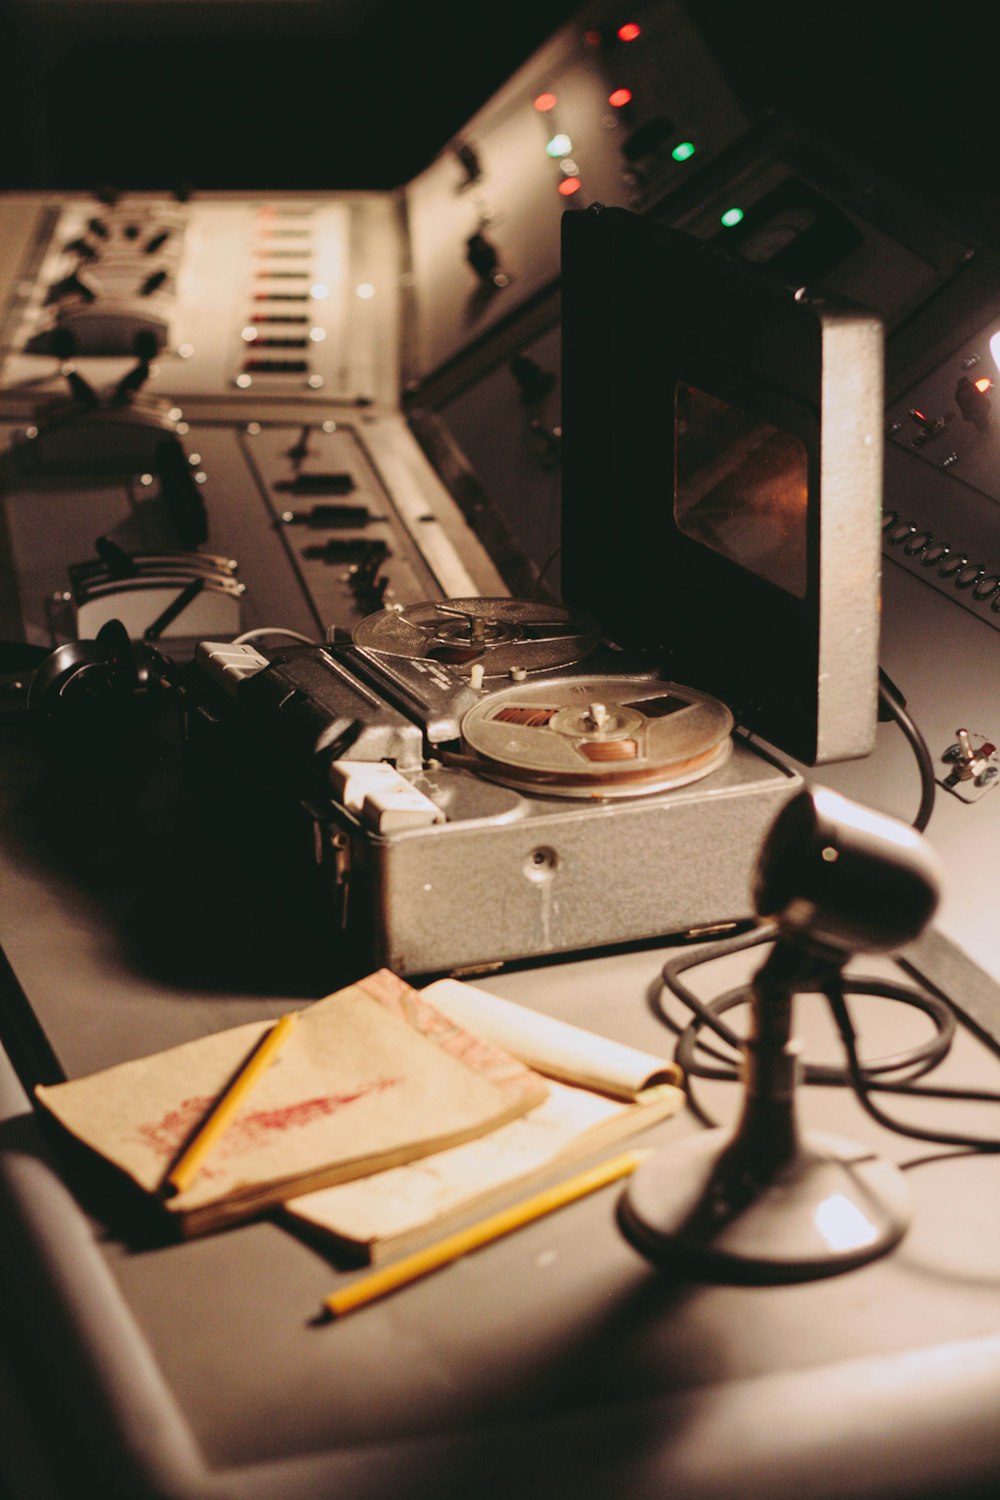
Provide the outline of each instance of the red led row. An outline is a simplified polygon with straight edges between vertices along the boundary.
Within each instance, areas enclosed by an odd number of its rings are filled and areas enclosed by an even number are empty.
[[[638,38],[641,34],[641,28],[636,22],[626,22],[618,27],[616,33],[617,39],[624,42],[630,42]],[[597,29],[592,29],[584,32],[584,39],[590,46],[602,46],[608,38],[605,33]]]
[[[541,113],[547,113],[553,110],[558,102],[557,95],[547,91],[536,96],[533,102],[535,109]],[[613,90],[608,97],[609,104],[616,108],[620,108],[630,103],[633,97],[632,92],[626,87],[620,87]]]

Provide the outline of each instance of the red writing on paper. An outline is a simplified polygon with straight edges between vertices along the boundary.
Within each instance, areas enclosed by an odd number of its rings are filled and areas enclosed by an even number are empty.
[[[374,1080],[350,1092],[321,1096],[270,1109],[249,1108],[234,1119],[214,1149],[220,1156],[235,1155],[254,1149],[273,1135],[305,1127],[330,1116],[372,1094],[383,1092],[399,1083],[400,1079],[383,1077]],[[215,1102],[212,1096],[192,1096],[168,1111],[158,1121],[145,1123],[137,1127],[137,1136],[160,1156],[172,1159],[207,1116]]]

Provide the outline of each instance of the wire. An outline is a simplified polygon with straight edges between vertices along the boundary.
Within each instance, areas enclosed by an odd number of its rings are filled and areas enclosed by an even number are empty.
[[[876,1122],[886,1128],[909,1137],[939,1144],[970,1148],[980,1152],[1000,1152],[1000,1140],[966,1135],[958,1133],[932,1131],[895,1119],[884,1112],[870,1096],[871,1085],[858,1058],[856,1034],[847,1004],[842,977],[839,973],[830,975],[825,991],[845,1048],[851,1080],[859,1103]],[[1000,1096],[979,1091],[933,1091],[937,1096],[1000,1102]],[[909,1088],[906,1092],[923,1095],[932,1091]]]
[[[803,1082],[821,1086],[852,1087],[864,1109],[886,1128],[935,1143],[991,1152],[1000,1150],[1000,1141],[911,1127],[887,1114],[870,1097],[872,1090],[923,1099],[999,1103],[997,1092],[929,1084],[915,1085],[942,1062],[950,1050],[957,1028],[957,1016],[945,1000],[878,977],[846,976],[832,966],[819,975],[807,993],[823,993],[831,1006],[846,1055],[847,1065],[804,1063],[802,1073]],[[680,954],[664,963],[653,1007],[660,1018],[677,1036],[674,1058],[683,1071],[689,1107],[702,1124],[713,1126],[717,1124],[695,1094],[694,1079],[734,1081],[740,1076],[739,1059],[744,1039],[721,1019],[726,1012],[750,1001],[750,985],[739,986],[705,1003],[682,982],[680,975],[698,965],[772,941],[778,932],[774,923],[763,922],[751,933],[714,945],[711,950]],[[930,1039],[899,1054],[862,1064],[858,1054],[857,1039],[846,1002],[846,992],[870,995],[911,1006],[929,1017],[934,1028]],[[690,1011],[692,1019],[682,1029],[666,1012],[662,998],[667,990]],[[705,1042],[701,1034],[707,1027],[731,1051],[727,1054]]]
[[[245,643],[268,636],[281,636],[301,642],[305,644],[313,645],[317,642],[293,630],[281,627],[261,627],[244,632],[244,633],[234,638],[232,645]]]
[[[921,797],[917,812],[912,821],[912,826],[922,832],[927,826],[934,808],[936,793],[936,782],[934,762],[926,742],[915,722],[906,710],[905,700],[881,668],[879,674],[879,700],[890,717],[895,720],[911,747],[916,758],[920,775]]]
[[[885,1075],[905,1074],[907,1083],[926,1074],[939,1065],[949,1052],[955,1034],[955,1018],[944,1002],[918,993],[907,987],[878,979],[852,978],[847,987],[851,993],[864,994],[909,1005],[921,1011],[931,1019],[934,1029],[928,1040],[902,1053],[863,1064],[865,1080],[879,1080],[879,1086],[889,1089],[907,1085],[891,1083]],[[679,1039],[675,1058],[685,1069],[706,1078],[731,1079],[737,1075],[732,1065],[713,1068],[698,1061],[693,1054],[700,1042],[690,1025]],[[849,1068],[808,1062],[803,1065],[803,1082],[825,1086],[844,1086],[852,1081]],[[748,1000],[748,989],[744,985],[714,1000],[710,1009],[699,1004],[700,1012],[719,1014]],[[989,1094],[984,1097],[1000,1101],[1000,1095]],[[702,1044],[702,1051],[715,1055]]]
[[[560,543],[550,553],[545,560],[534,582],[534,597],[540,600],[547,591],[547,587],[544,581],[547,573],[561,553],[562,547]]]

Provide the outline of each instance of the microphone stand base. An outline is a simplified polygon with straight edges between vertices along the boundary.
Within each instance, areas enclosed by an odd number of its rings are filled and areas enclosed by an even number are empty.
[[[619,1204],[619,1224],[630,1243],[648,1258],[702,1280],[772,1284],[817,1279],[854,1268],[887,1253],[900,1241],[910,1221],[909,1192],[900,1169],[862,1146],[829,1134],[806,1133],[786,1161],[763,1170],[727,1129],[716,1129],[671,1143],[637,1170]]]

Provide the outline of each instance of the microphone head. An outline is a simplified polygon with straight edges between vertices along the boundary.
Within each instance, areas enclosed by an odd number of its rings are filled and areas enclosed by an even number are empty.
[[[780,811],[764,841],[753,895],[758,913],[777,922],[781,934],[827,953],[845,956],[857,952],[892,952],[917,938],[938,906],[942,874],[939,860],[923,836],[907,824],[866,807],[825,788],[811,788],[796,795]]]

